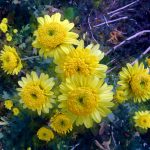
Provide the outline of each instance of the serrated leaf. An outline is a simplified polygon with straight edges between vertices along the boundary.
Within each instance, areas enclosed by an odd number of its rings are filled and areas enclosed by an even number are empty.
[[[5,91],[3,91],[3,93],[2,98],[5,99],[10,99],[10,95]]]

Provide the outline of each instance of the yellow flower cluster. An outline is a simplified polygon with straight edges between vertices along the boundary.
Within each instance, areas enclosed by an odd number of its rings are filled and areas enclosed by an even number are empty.
[[[78,35],[72,31],[74,24],[69,22],[68,20],[61,20],[61,15],[57,13],[51,16],[46,15],[37,19],[39,24],[36,31],[34,33],[35,39],[32,44],[34,48],[37,48],[40,56],[45,58],[52,57],[56,67],[55,66],[55,71],[58,75],[54,78],[49,76],[49,74],[39,73],[32,71],[18,81],[19,87],[17,89],[21,104],[30,111],[34,111],[41,115],[46,112],[50,116],[49,127],[41,127],[37,132],[38,139],[48,142],[54,138],[54,133],[62,135],[72,131],[73,126],[83,125],[87,128],[91,128],[95,122],[100,123],[102,119],[111,113],[111,109],[114,105],[113,101],[113,87],[105,82],[107,66],[101,63],[101,61],[104,57],[104,53],[100,49],[99,44],[94,44],[92,43],[86,46],[83,40],[78,40]],[[129,99],[133,99],[136,102],[143,102],[150,99],[150,78],[149,69],[145,69],[143,63],[140,64],[136,63],[133,66],[127,63],[127,67],[122,68],[119,79],[117,88],[114,96],[115,102],[122,103]],[[1,67],[7,74],[17,75],[21,70],[23,66],[20,58],[15,48],[5,45],[3,50],[0,52]],[[135,126],[147,129],[150,123],[150,114],[148,110],[144,112],[137,112],[134,117],[135,122]],[[16,117],[20,112],[18,108],[13,106],[13,101],[7,100],[4,104],[7,109],[11,110]],[[7,41],[11,41],[12,39],[11,35],[7,33],[6,35]],[[6,19],[1,22],[5,25],[7,23]],[[17,28],[12,31],[17,34]],[[4,28],[0,27],[0,29],[4,32]]]
[[[12,100],[5,100],[4,105],[6,109],[11,110],[12,110],[12,111],[14,115],[14,116],[18,116],[20,112],[20,111],[17,107],[13,107],[13,105],[14,105]]]
[[[6,33],[8,29],[8,24],[7,26],[8,20],[7,18],[3,18],[0,24],[0,30],[4,33]]]
[[[13,36],[12,38],[12,33],[14,33],[15,34],[19,31],[17,29],[13,29],[13,32],[11,33],[7,33],[9,32],[9,30],[8,26],[9,28],[8,23],[8,19],[7,18],[3,18],[0,24],[0,29],[6,36],[6,41],[10,42],[11,40],[12,42]]]
[[[58,97],[58,106],[57,110],[60,112],[52,116],[49,123],[49,127],[55,132],[59,134],[65,134],[71,131],[74,125],[78,126],[83,125],[87,128],[93,127],[93,122],[100,123],[102,118],[107,116],[111,112],[110,108],[114,105],[112,101],[113,97],[112,86],[107,85],[104,80],[106,76],[107,66],[100,63],[104,56],[104,53],[99,50],[100,45],[91,43],[90,45],[85,46],[83,40],[78,40],[78,35],[72,31],[74,24],[69,22],[68,20],[61,20],[61,16],[58,12],[50,17],[48,14],[43,17],[39,17],[37,20],[39,24],[37,29],[34,33],[35,39],[32,45],[39,50],[39,55],[45,58],[50,57],[54,58],[54,62],[56,65],[55,70],[58,76],[62,82],[59,87],[60,87],[60,93],[61,93]],[[35,72],[31,72],[31,74],[27,74],[26,77],[22,77],[22,80],[18,82],[20,86],[18,89],[21,100],[25,108],[27,108],[33,111],[37,111],[40,116],[42,112],[44,113],[48,113],[52,111],[49,109],[57,105],[53,99],[53,92],[54,81],[45,74],[42,73],[39,77]],[[42,127],[37,133],[39,139],[42,140],[49,141],[54,137],[52,133],[48,128]],[[54,101],[55,105],[52,105]]]
[[[6,40],[8,41],[12,41],[12,36],[8,33],[6,33]]]
[[[20,59],[18,54],[17,53],[16,49],[13,47],[7,46],[9,45],[4,45],[4,47],[2,51],[0,53],[0,57],[1,63],[2,61],[1,68],[8,74],[15,75],[16,73],[16,75],[21,71],[22,67],[21,59]],[[8,31],[8,20],[7,18],[3,18],[0,24],[0,29],[4,34],[5,32],[6,37],[6,41],[10,42],[10,40],[11,42],[13,37],[12,37],[11,33],[6,32]],[[15,34],[19,31],[16,29],[14,29],[13,32]]]
[[[145,70],[143,62],[140,64],[139,65],[137,61],[133,66],[129,64],[127,64],[127,67],[122,68],[122,70],[120,73],[120,81],[118,82],[119,86],[123,89],[123,91],[117,90],[115,97],[120,103],[120,101],[122,102],[125,100],[129,99],[133,99],[134,102],[139,103],[144,102],[150,100],[150,75],[149,70],[147,67]],[[137,126],[144,129],[150,128],[150,112],[148,111],[138,111],[137,113],[136,111],[134,118],[135,122],[135,126]]]

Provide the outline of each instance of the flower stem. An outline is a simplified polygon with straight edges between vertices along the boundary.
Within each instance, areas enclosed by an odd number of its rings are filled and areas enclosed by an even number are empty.
[[[39,58],[39,56],[33,56],[29,57],[23,58],[20,60],[27,60]]]

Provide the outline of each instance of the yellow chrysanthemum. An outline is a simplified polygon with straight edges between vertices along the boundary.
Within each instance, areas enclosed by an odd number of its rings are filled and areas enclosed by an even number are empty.
[[[80,43],[77,48],[70,51],[69,54],[68,54],[63,57],[61,57],[57,60],[56,58],[55,62],[58,66],[56,68],[56,72],[59,73],[62,78],[70,77],[73,75],[78,74],[82,74],[86,76],[93,75],[94,75],[100,78],[104,78],[106,75],[107,66],[102,64],[99,64],[99,61],[104,57],[104,53],[103,53],[99,50],[99,46],[98,44],[96,45],[91,44],[84,48],[84,43],[81,39]]]
[[[5,33],[7,32],[8,28],[7,24],[4,23],[0,23],[0,30]]]
[[[60,102],[59,107],[63,109],[61,110],[71,117],[72,121],[75,121],[77,126],[83,124],[88,128],[92,127],[93,123],[93,120],[98,123],[100,122],[102,117],[106,116],[111,112],[109,108],[113,106],[113,103],[110,101],[113,99],[112,86],[109,86],[101,80],[95,77],[89,76],[91,77],[86,77],[82,75],[77,75],[70,78],[67,78],[65,82],[63,82],[60,86],[60,88],[62,95],[59,96],[59,100]]]
[[[144,66],[142,62],[139,66],[138,63],[136,63],[132,66],[129,64],[127,64],[127,68],[123,68],[121,72],[120,73],[120,82],[119,80],[118,84],[121,85],[123,89],[124,88],[128,96],[128,98],[133,98],[135,102],[140,102],[145,101],[150,99],[150,78],[149,71],[148,69],[144,69]]]
[[[12,37],[13,36],[10,35],[6,36],[6,40],[10,42],[11,40],[12,42]]]
[[[51,118],[50,123],[50,125],[53,129],[54,131],[60,134],[66,134],[66,133],[71,131],[72,129],[72,123],[70,119],[66,114],[59,113],[55,115]]]
[[[5,108],[9,109],[10,111],[13,106],[13,102],[10,100],[6,100],[4,103]]]
[[[18,55],[15,48],[13,47],[12,47],[5,45],[4,48],[3,52],[2,50],[0,55],[0,59],[2,62],[2,66],[1,66],[4,71],[8,73],[6,74],[12,74],[12,75],[16,74],[17,75],[21,70],[23,66],[22,65],[21,60]]]
[[[114,99],[116,102],[121,104],[122,103],[126,100],[127,100],[127,95],[125,90],[120,88],[121,87],[117,88],[117,89],[114,95]]]
[[[38,130],[37,135],[40,140],[47,141],[48,142],[54,138],[54,133],[49,129],[45,127],[42,127]]]
[[[36,37],[35,41],[33,42],[33,46],[36,48],[40,48],[39,54],[40,56],[49,57],[55,57],[55,58],[59,57],[64,53],[68,53],[71,48],[72,50],[72,44],[78,44],[77,37],[78,39],[78,35],[75,33],[70,31],[74,26],[74,24],[69,22],[68,20],[60,21],[61,17],[60,13],[56,13],[50,17],[49,15],[45,15],[43,18],[41,17],[40,16],[37,20],[39,24],[38,28],[35,32],[34,34]]]
[[[138,111],[137,113],[136,111],[134,118],[135,122],[135,126],[145,129],[150,128],[150,112],[148,111]]]
[[[17,29],[14,29],[13,32],[14,33],[16,34],[18,31]]]
[[[15,107],[15,108],[12,109],[14,116],[18,116],[20,112],[19,109]]]
[[[7,18],[3,18],[2,21],[2,23],[7,24],[8,23],[8,19]]]
[[[48,75],[43,73],[42,73],[39,78],[37,74],[36,73],[36,72],[31,72],[31,75],[27,74],[26,77],[22,77],[22,81],[19,81],[18,84],[19,84],[21,88],[18,88],[19,94],[21,98],[21,103],[23,103],[25,108],[31,109],[33,111],[37,111],[40,116],[42,110],[44,113],[48,113],[49,112],[49,108],[52,108],[52,104],[51,104],[53,100],[53,92],[50,90],[53,88],[54,84],[54,79],[49,77]]]
[[[150,66],[150,58],[146,58],[146,61],[149,68]]]

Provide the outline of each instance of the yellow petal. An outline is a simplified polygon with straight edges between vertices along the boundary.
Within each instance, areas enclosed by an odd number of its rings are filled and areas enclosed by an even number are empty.
[[[38,17],[37,20],[39,24],[43,25],[44,23],[44,18],[40,17]]]

